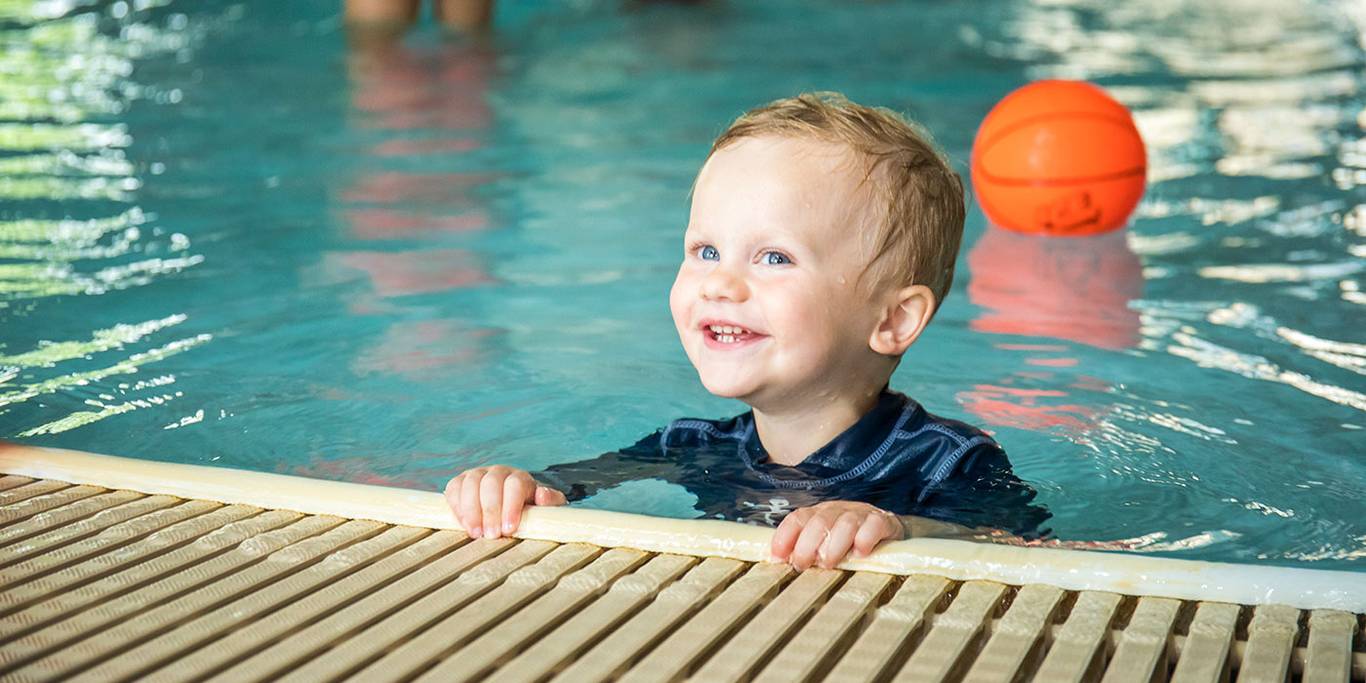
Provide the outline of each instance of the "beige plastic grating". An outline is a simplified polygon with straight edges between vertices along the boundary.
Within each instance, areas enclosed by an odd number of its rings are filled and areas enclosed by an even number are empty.
[[[474,681],[1000,681],[1366,681],[1360,612],[1244,605],[946,578],[929,575],[817,569],[797,573],[782,565],[540,540],[469,540],[461,532],[181,498],[9,475],[0,480],[0,672],[2,681]]]

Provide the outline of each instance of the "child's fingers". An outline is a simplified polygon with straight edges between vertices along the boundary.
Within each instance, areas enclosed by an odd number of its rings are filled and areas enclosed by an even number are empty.
[[[867,556],[883,540],[887,538],[898,538],[902,535],[896,527],[900,525],[900,521],[892,522],[887,515],[876,514],[868,516],[860,526],[854,540],[854,545],[859,556]]]
[[[805,570],[814,564],[817,552],[829,533],[829,523],[823,516],[815,515],[806,522],[791,554],[790,561],[793,567],[799,570]]]
[[[503,486],[506,474],[497,468],[495,468],[486,473],[479,486],[482,531],[485,538],[497,538],[501,537],[502,513],[502,502]]]
[[[460,518],[460,489],[463,482],[464,473],[451,479],[444,488],[443,494],[446,501],[454,516],[455,516],[458,522]]]
[[[859,515],[847,511],[838,518],[818,552],[819,566],[826,568],[832,568],[844,559],[853,543],[860,524]]]
[[[567,504],[567,499],[563,493],[555,489],[541,485],[536,485],[535,492],[534,504],[544,506],[558,506]]]
[[[772,537],[770,552],[774,559],[781,561],[787,560],[804,526],[808,513],[804,510],[798,510],[788,514],[781,522]]]
[[[485,472],[481,469],[476,469],[465,472],[460,494],[460,520],[468,535],[473,538],[479,538],[481,534],[481,525],[482,513],[480,509],[480,499],[479,492],[480,482]]]
[[[520,524],[521,515],[525,504],[534,498],[536,485],[525,472],[515,471],[503,483],[502,533],[511,534]]]

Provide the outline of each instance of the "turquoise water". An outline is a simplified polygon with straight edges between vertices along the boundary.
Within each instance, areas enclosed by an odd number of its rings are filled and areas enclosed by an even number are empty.
[[[259,3],[19,1],[0,5],[0,438],[38,445],[431,489],[465,466],[499,461],[534,468],[623,446],[677,416],[722,417],[744,408],[704,392],[677,343],[665,301],[681,249],[689,184],[715,133],[746,107],[804,90],[831,89],[909,113],[933,130],[964,172],[976,125],[1000,96],[1033,78],[1088,78],[1132,107],[1150,150],[1150,188],[1129,232],[1088,240],[1033,240],[990,229],[972,208],[955,292],[892,381],[934,411],[990,428],[1051,511],[1064,539],[1138,539],[1145,550],[1192,558],[1356,570],[1366,559],[1366,397],[1362,275],[1366,254],[1366,14],[1356,2],[1003,1],[955,3],[719,3],[690,7],[627,2],[505,3],[487,40],[446,39],[428,25],[390,51],[348,48],[334,2]],[[644,484],[596,502],[603,506],[679,515],[677,501]]]

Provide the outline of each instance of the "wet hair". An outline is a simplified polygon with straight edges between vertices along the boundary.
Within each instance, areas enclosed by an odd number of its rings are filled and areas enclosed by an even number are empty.
[[[925,284],[934,294],[937,307],[950,290],[965,220],[964,186],[961,179],[924,129],[888,109],[855,104],[838,93],[816,92],[774,101],[744,113],[716,139],[708,156],[743,139],[772,135],[831,143],[849,148],[863,165],[864,179],[872,191],[877,229],[873,237],[871,257],[860,279],[871,275],[874,288],[900,287],[912,284]]]

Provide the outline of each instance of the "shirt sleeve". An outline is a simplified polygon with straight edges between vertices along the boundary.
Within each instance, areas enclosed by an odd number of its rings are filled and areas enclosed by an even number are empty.
[[[633,445],[586,460],[551,465],[540,471],[531,474],[537,481],[563,492],[570,503],[590,497],[602,490],[611,488],[627,481],[656,478],[672,481],[676,479],[677,465],[664,457],[660,446],[663,429],[643,438]]]
[[[1001,529],[1028,539],[1043,538],[1052,532],[1042,526],[1052,515],[1046,508],[1034,502],[1037,494],[1034,489],[1016,476],[1004,451],[997,443],[988,439],[983,443],[969,447],[951,468],[948,474],[922,493],[918,514],[928,517],[970,526]]]

